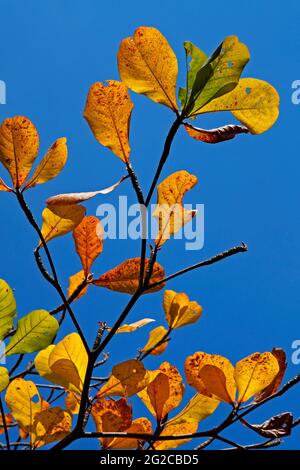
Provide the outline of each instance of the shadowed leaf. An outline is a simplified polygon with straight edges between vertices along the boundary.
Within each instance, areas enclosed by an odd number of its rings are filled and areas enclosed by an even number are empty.
[[[87,216],[89,217],[84,217],[80,224],[74,229],[73,235],[75,243],[76,251],[80,258],[83,267],[84,275],[87,276],[90,272],[91,266],[98,256],[98,255],[102,253],[103,247],[103,230],[102,225],[100,221],[97,217],[93,216]]]
[[[244,133],[249,133],[249,131],[246,127],[237,125],[227,125],[223,127],[218,128],[209,130],[198,128],[186,123],[184,126],[187,132],[190,136],[196,140],[199,140],[207,143],[214,144],[233,139],[236,135]]]
[[[164,306],[165,316],[167,321],[170,328],[175,329],[179,328],[183,326],[195,323],[202,315],[202,307],[195,301],[190,301],[188,296],[184,293],[177,293],[171,290],[166,290],[164,294]]]
[[[16,303],[15,298],[13,292],[11,288],[7,283],[7,282],[0,278],[0,342],[4,338],[7,333],[13,328],[14,323],[13,321],[17,314],[16,309]]]

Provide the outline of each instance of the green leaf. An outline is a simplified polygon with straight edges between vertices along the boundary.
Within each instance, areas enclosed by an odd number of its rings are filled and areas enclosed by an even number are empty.
[[[230,92],[237,86],[241,74],[250,57],[248,49],[242,42],[241,44],[236,36],[229,36],[223,41],[210,58],[198,71],[193,84],[191,93],[186,112],[186,116],[196,116],[201,108],[214,99]]]
[[[9,285],[4,280],[0,279],[0,342],[4,338],[7,333],[13,328],[13,320],[16,316],[16,303],[13,292]]]
[[[8,370],[4,367],[0,367],[0,392],[2,392],[8,386],[9,382],[9,375]]]
[[[208,58],[206,54],[195,45],[191,42],[185,40],[184,45],[186,57],[187,79],[186,88],[179,88],[178,98],[181,104],[182,108],[184,108],[187,102],[187,98],[190,96],[193,84],[194,84],[196,76],[201,67],[204,65]],[[191,58],[190,63],[188,62]]]
[[[9,356],[13,354],[21,354],[35,352],[47,347],[51,343],[59,328],[58,321],[45,310],[37,310],[30,313],[18,321],[17,330],[15,334],[12,337],[6,349],[6,355]]]

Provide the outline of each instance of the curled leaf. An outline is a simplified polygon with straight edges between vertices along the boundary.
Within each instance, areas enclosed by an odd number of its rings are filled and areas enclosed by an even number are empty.
[[[165,316],[169,326],[169,328],[175,329],[190,324],[194,323],[201,317],[202,313],[202,307],[195,301],[190,301],[188,296],[184,293],[177,293],[171,290],[166,290],[164,294],[164,304]]]
[[[111,290],[119,292],[133,294],[137,289],[139,285],[140,267],[141,261],[139,257],[127,260],[121,264],[102,275],[98,278],[93,280],[93,284],[100,287],[104,287]],[[164,279],[165,275],[163,267],[159,264],[155,262],[149,285],[153,284]],[[161,290],[165,285],[161,284],[146,291],[152,293]],[[145,259],[145,273],[149,265],[149,260]]]
[[[290,435],[292,430],[293,420],[293,415],[288,412],[277,415],[268,420],[261,424],[257,425],[248,425],[252,429],[262,436],[266,438],[273,438],[271,439],[279,438]]]
[[[125,39],[121,42],[118,54],[118,66],[121,79],[129,88],[138,93],[144,94],[155,102],[163,104],[169,107],[175,111],[177,110],[176,97],[176,82],[178,70],[177,58],[164,36],[155,28],[150,27],[139,27],[135,32],[133,36]]]
[[[125,324],[120,327],[116,332],[117,333],[126,333],[133,332],[142,327],[156,320],[149,318],[145,318],[138,321],[134,322],[130,324]],[[110,328],[107,328],[107,330],[110,330]]]
[[[103,230],[102,225],[100,221],[97,217],[93,216],[87,216],[89,217],[84,217],[80,224],[74,229],[73,235],[75,243],[76,251],[80,258],[83,267],[84,275],[87,276],[90,272],[91,267],[93,263],[96,259],[102,252],[103,248]]]
[[[286,354],[284,350],[279,348],[273,348],[272,352],[273,356],[277,359],[279,367],[279,371],[278,373],[270,385],[256,396],[254,401],[257,403],[263,400],[269,396],[275,394],[278,389],[280,386],[286,370],[287,366],[286,358]]]
[[[168,331],[162,326],[158,326],[149,333],[149,338],[145,346],[143,347],[142,352],[145,353],[149,353],[152,355],[160,355],[166,350],[168,342],[163,340],[167,339]]]
[[[190,136],[196,140],[199,140],[208,143],[213,144],[233,139],[236,135],[244,133],[250,133],[247,127],[236,125],[228,125],[214,129],[208,130],[203,129],[195,127],[190,124],[186,123],[184,126],[187,132]]]

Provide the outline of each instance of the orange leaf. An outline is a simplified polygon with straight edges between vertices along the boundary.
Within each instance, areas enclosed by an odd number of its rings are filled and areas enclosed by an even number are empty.
[[[111,399],[97,398],[97,400],[92,407],[91,414],[94,420],[96,426],[97,432],[120,432],[124,431],[130,427],[132,422],[132,407],[126,403],[128,402],[124,397],[117,401]],[[103,448],[107,449],[114,438],[100,438]]]
[[[139,285],[140,265],[140,258],[132,258],[134,259],[129,259],[124,262],[93,281],[94,285],[107,288],[114,291],[132,294],[136,291]],[[164,279],[165,275],[163,267],[159,264],[155,262],[149,285],[153,284]],[[163,283],[152,289],[146,291],[146,293],[159,291],[164,287]],[[150,261],[146,258],[145,263],[145,271],[146,273]]]
[[[86,280],[86,275],[85,277],[84,271],[80,271],[69,278],[68,297],[70,298],[80,285]],[[87,284],[77,296],[75,300],[79,299],[87,293],[88,288]]]
[[[1,177],[0,179],[0,191],[9,192],[13,191],[12,190],[12,189],[7,186],[6,184],[2,179]]]
[[[249,133],[249,131],[246,127],[238,125],[228,125],[214,129],[207,130],[195,127],[187,123],[184,126],[187,132],[190,136],[196,140],[199,140],[208,143],[213,144],[233,139],[236,135],[244,133]]]
[[[151,351],[150,354],[153,355],[159,355],[163,353],[166,349],[168,344],[167,341],[163,342],[160,345],[159,343],[165,339],[166,339],[168,331],[162,326],[158,326],[150,332],[148,341],[142,350],[143,353],[147,353],[147,352]]]
[[[15,117],[5,119],[0,127],[0,160],[6,168],[10,174],[15,188],[20,188],[25,181],[37,156],[39,147],[39,137],[36,128],[30,120],[22,116],[17,116]]]
[[[133,104],[130,99],[126,85],[124,83],[113,80],[108,80],[107,85],[97,82],[91,87],[89,91],[85,108],[84,115],[94,135],[98,142],[107,147],[124,162],[129,161],[130,149],[128,138],[131,113],[133,108]]]
[[[59,407],[54,407],[42,411],[36,414],[34,418],[34,422],[35,432],[36,438],[34,443],[34,447],[37,448],[62,439],[67,436],[70,432],[72,427],[72,415],[67,411],[63,410]]]
[[[141,448],[145,441],[134,438],[126,438],[118,437],[120,438],[115,438],[109,443],[108,448],[111,449],[132,449]],[[150,422],[147,418],[138,418],[132,422],[131,426],[126,430],[127,433],[138,434],[152,434],[152,426]]]
[[[93,216],[84,217],[80,224],[76,227],[73,233],[76,249],[76,251],[80,258],[83,268],[86,277],[90,272],[91,267],[93,263],[98,256],[102,252],[103,248],[103,230],[102,225],[100,221],[97,217]]]
[[[156,29],[152,27],[139,27],[135,32],[133,37],[125,38],[121,43],[118,54],[118,65],[121,78],[124,83],[135,92],[144,94],[154,101],[166,105],[175,111],[177,110],[176,97],[176,82],[178,70],[177,58],[164,36]]]
[[[65,397],[65,404],[67,411],[74,415],[79,413],[81,398],[80,394],[71,391],[67,393]]]
[[[184,293],[177,293],[171,290],[166,290],[164,294],[164,301],[163,303],[165,312],[165,316],[167,320],[169,327],[173,329],[179,328],[186,325],[194,323],[199,319],[202,314],[202,307],[198,303],[194,301],[190,301],[188,296]]]
[[[273,356],[277,359],[279,367],[279,371],[277,375],[269,386],[261,392],[255,397],[255,402],[259,402],[263,400],[269,396],[272,395],[277,392],[277,391],[280,386],[285,373],[287,366],[285,350],[278,348],[273,348],[272,352]]]
[[[196,432],[198,428],[198,422],[191,422],[187,423],[183,423],[172,425],[166,426],[160,435],[161,436],[173,436],[179,435],[192,434]],[[158,441],[154,444],[155,450],[163,450],[174,449],[190,441],[192,438],[178,439],[175,438],[174,440],[166,440]]]
[[[12,416],[11,413],[7,413],[6,415],[5,413],[5,422],[7,427],[9,428],[9,425],[13,423],[14,421]],[[1,414],[0,415],[0,435],[4,433],[4,431],[3,420]]]
[[[188,173],[187,171],[183,170],[174,173],[169,176],[161,183],[157,187],[158,196],[157,205],[152,215],[158,219],[159,231],[155,243],[160,246],[172,235],[176,233],[196,215],[196,211],[183,209],[182,201],[184,194],[195,186],[197,182],[197,177]]]
[[[201,352],[197,352],[193,355],[186,358],[185,365],[185,370],[187,381],[190,385],[194,387],[198,392],[211,397],[214,397],[231,404],[235,402],[236,387],[234,377],[234,368],[230,361],[224,357],[217,355],[212,355]]]

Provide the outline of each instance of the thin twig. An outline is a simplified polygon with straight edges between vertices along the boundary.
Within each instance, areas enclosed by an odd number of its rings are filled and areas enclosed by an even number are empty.
[[[5,414],[3,405],[1,395],[0,396],[0,411],[3,425],[5,437],[7,449],[10,450],[10,443],[8,431],[8,427],[7,426]]]

